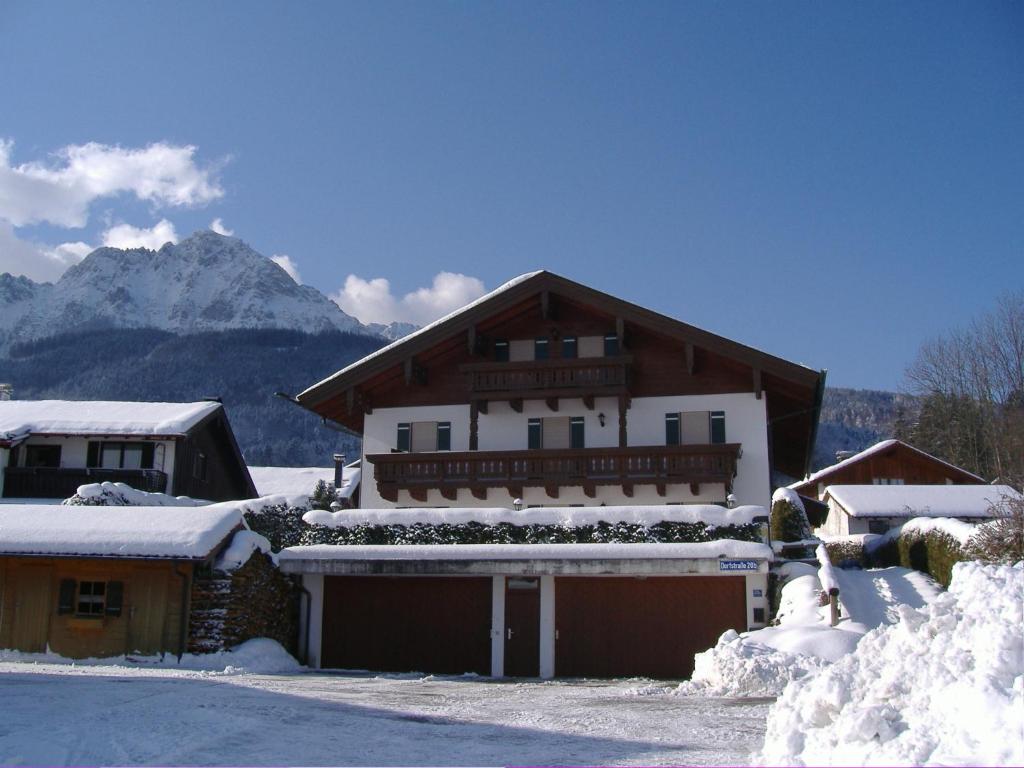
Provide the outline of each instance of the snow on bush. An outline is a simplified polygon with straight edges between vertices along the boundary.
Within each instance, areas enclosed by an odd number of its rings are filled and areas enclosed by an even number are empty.
[[[230,572],[235,571],[249,561],[254,552],[259,551],[270,555],[276,564],[276,557],[272,552],[270,542],[263,536],[250,530],[240,530],[234,534],[229,545],[219,556],[214,566],[214,570]]]
[[[856,764],[1024,764],[1024,741],[1021,737],[1024,687],[1024,564],[1001,566],[966,562],[955,564],[949,592],[921,610],[901,605],[899,623],[866,634],[852,653],[826,669],[790,684],[769,713],[765,744],[759,759],[766,763],[803,765]]]
[[[116,482],[102,482],[79,486],[75,495],[63,501],[63,505],[76,506],[144,506],[148,507],[167,506],[206,506],[212,502],[184,496],[176,497],[168,494],[140,491],[124,483]]]

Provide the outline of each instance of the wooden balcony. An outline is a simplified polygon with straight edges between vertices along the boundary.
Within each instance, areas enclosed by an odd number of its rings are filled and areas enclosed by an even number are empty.
[[[460,366],[460,371],[468,374],[471,396],[475,401],[538,399],[569,397],[591,399],[596,396],[612,396],[628,394],[632,356],[625,355],[612,357],[535,360],[530,361],[473,363]]]
[[[376,454],[366,457],[373,466],[379,494],[388,501],[397,502],[399,491],[404,490],[421,503],[427,501],[427,490],[436,489],[447,499],[455,500],[458,489],[469,489],[477,499],[486,499],[488,488],[504,488],[514,497],[522,497],[524,487],[544,487],[551,498],[557,498],[561,487],[582,487],[587,496],[593,498],[598,485],[619,485],[626,496],[632,496],[635,485],[654,485],[659,495],[665,496],[667,484],[688,484],[696,496],[702,483],[722,483],[730,492],[741,448],[740,444],[649,446],[563,450],[493,451]]]
[[[3,496],[7,498],[68,498],[74,495],[80,485],[104,482],[122,482],[140,491],[155,492],[165,492],[167,487],[167,475],[161,471],[150,469],[57,468],[43,467],[8,467],[5,471]]]

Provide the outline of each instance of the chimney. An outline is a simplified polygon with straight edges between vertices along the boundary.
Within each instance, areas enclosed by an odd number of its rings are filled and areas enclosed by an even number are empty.
[[[343,479],[343,469],[345,462],[345,455],[338,453],[333,454],[333,459],[335,464],[334,481],[334,486],[336,491],[341,490]]]
[[[0,401],[9,401],[13,399],[13,385],[6,383],[0,383]]]

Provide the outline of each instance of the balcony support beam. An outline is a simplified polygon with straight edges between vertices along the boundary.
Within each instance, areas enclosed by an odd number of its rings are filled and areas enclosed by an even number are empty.
[[[478,450],[478,424],[479,404],[474,400],[470,406],[469,446],[469,451],[474,451]]]
[[[585,409],[593,411],[595,406],[595,400],[594,395],[590,394],[585,394],[582,399]]]
[[[470,489],[473,497],[479,500],[487,500],[488,495],[487,488],[482,486],[473,486]]]
[[[513,411],[519,413],[523,412],[523,398],[513,398],[509,400],[509,404]]]
[[[450,501],[455,501],[457,498],[457,489],[449,486],[443,486],[440,490],[442,496],[446,499]]]
[[[556,412],[559,410],[559,397],[548,397],[545,401],[547,406],[551,411]]]
[[[700,496],[700,482],[690,482],[690,489],[691,493],[695,496]]]

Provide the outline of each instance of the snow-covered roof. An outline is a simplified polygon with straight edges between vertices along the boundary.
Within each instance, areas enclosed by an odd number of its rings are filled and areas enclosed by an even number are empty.
[[[0,441],[19,440],[31,434],[88,435],[176,436],[184,435],[198,423],[221,407],[220,402],[208,401],[184,403],[148,402],[43,400],[33,401],[0,401]]]
[[[292,497],[311,495],[318,481],[333,483],[336,470],[332,467],[256,467],[249,467],[250,475],[260,497],[281,495]],[[349,499],[359,484],[361,473],[358,461],[343,467],[342,485],[337,495]]]
[[[704,523],[710,526],[743,525],[751,523],[755,517],[768,515],[768,511],[762,506],[748,505],[730,509],[715,505],[660,505],[652,506],[545,507],[523,509],[519,511],[507,508],[417,508],[395,509],[355,509],[332,512],[312,510],[303,516],[305,523],[335,527],[351,527],[361,525],[408,525],[419,524],[438,525],[445,524],[456,525],[474,522],[486,525],[496,525],[504,523],[519,525],[560,525],[576,527],[604,522],[609,523],[631,523],[649,526],[662,522]]]
[[[367,362],[383,355],[399,345],[403,345],[415,339],[428,333],[437,327],[461,315],[541,273],[542,269],[520,275],[510,280],[497,288],[441,318],[418,329],[375,351],[309,387],[296,397],[300,399],[309,392],[316,389],[326,383],[341,377],[353,369],[363,365]]]
[[[279,558],[281,562],[307,560],[376,560],[380,561],[409,560],[445,561],[484,560],[556,560],[711,559],[726,558],[772,560],[773,554],[769,547],[762,543],[731,540],[718,540],[709,542],[652,544],[646,543],[604,544],[462,544],[440,545],[319,545],[290,547],[281,551]]]
[[[121,507],[87,506],[0,505],[0,554],[135,558],[205,558],[236,528],[244,524],[240,506],[231,502],[201,507]]]
[[[918,454],[966,475],[973,477],[983,484],[984,479],[965,470],[930,454],[902,441],[894,439],[886,439],[854,455],[811,474],[801,480],[787,486],[792,489],[796,489],[806,484],[814,482],[829,475],[834,472],[856,463],[876,454],[882,453],[896,445],[900,445]]]
[[[991,506],[1007,496],[1019,498],[1020,494],[1009,486],[993,485],[835,485],[827,487],[823,496],[826,501],[832,500],[852,517],[992,517]]]

